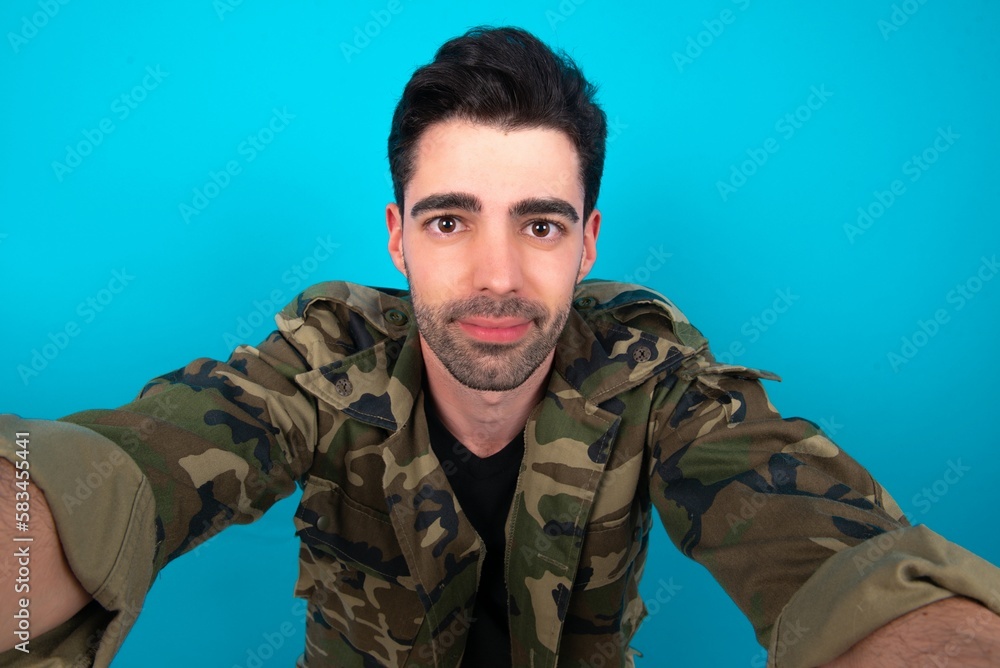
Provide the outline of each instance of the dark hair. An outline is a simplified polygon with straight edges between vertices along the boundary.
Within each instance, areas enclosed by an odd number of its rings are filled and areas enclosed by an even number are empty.
[[[603,170],[607,130],[605,114],[595,101],[597,87],[586,80],[578,67],[564,52],[556,53],[530,33],[518,28],[479,26],[439,47],[432,62],[416,70],[407,84],[394,112],[388,143],[388,155],[396,203],[403,208],[403,190],[413,174],[415,147],[422,133],[432,124],[458,118],[498,127],[503,130],[544,127],[562,131],[571,139],[578,153],[584,190],[584,221],[596,205]]]

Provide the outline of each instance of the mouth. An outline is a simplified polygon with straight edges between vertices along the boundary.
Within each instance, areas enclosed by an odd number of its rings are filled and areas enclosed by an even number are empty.
[[[508,317],[504,318],[473,317],[457,320],[458,324],[464,333],[476,339],[484,342],[495,343],[510,343],[521,339],[532,325],[532,320]]]

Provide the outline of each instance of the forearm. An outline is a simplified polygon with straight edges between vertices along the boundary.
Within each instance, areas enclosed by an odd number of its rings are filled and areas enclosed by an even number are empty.
[[[881,627],[841,656],[826,665],[832,668],[851,668],[876,665],[886,668],[894,668],[960,666],[983,667],[1000,665],[1000,617],[984,606],[972,600],[960,597],[952,597],[917,609]]]
[[[92,598],[81,585],[67,563],[49,507],[41,490],[29,482],[23,490],[15,485],[17,481],[14,465],[0,457],[0,541],[3,545],[0,560],[0,651],[10,649],[22,640],[15,635],[23,618],[14,617],[23,607],[27,609],[30,637],[36,637],[66,621],[84,607]],[[26,490],[30,521],[30,533],[15,532],[16,494]],[[14,541],[14,537],[31,537],[31,541]]]

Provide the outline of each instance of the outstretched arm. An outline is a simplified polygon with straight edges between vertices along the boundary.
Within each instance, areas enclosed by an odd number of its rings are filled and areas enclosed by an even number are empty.
[[[705,366],[691,367],[692,382],[671,384],[657,406],[651,492],[667,531],[684,553],[705,565],[752,622],[762,645],[769,649],[769,666],[864,665],[915,666],[964,665],[946,653],[960,651],[962,659],[972,660],[974,646],[989,641],[996,645],[996,620],[975,627],[974,641],[961,642],[986,607],[955,597],[964,596],[992,606],[1000,590],[1000,570],[921,526],[910,526],[900,508],[873,478],[814,425],[800,418],[784,418],[774,409],[752,371],[696,360]],[[875,659],[908,655],[914,658],[887,664]],[[981,665],[997,665],[985,646]]]

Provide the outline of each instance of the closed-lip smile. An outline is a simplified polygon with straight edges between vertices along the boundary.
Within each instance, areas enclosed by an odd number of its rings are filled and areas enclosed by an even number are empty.
[[[503,317],[499,318],[487,317],[470,317],[458,320],[459,327],[467,334],[481,341],[497,343],[513,342],[521,338],[528,330],[533,321],[515,317]]]

